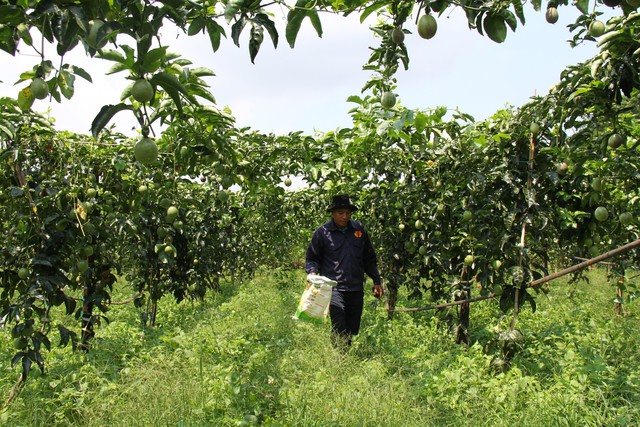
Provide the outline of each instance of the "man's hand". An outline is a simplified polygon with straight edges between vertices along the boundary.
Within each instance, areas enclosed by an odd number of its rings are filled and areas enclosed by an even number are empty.
[[[374,285],[372,289],[373,291],[373,296],[376,298],[380,298],[383,296],[384,292],[382,285]]]

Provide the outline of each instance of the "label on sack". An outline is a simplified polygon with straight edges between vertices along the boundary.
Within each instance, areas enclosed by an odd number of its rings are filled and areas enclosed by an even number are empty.
[[[304,320],[316,323],[323,323],[326,319],[328,312],[332,294],[332,289],[337,283],[335,281],[323,276],[315,275],[307,275],[308,284],[301,298],[295,314],[293,318],[297,320]]]

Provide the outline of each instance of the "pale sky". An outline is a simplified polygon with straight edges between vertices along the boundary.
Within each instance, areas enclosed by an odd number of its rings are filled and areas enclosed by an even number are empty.
[[[280,34],[279,46],[275,51],[267,34],[254,65],[250,61],[248,51],[248,28],[241,37],[241,47],[237,48],[230,39],[223,39],[221,49],[213,54],[206,36],[189,37],[170,29],[163,29],[163,41],[196,66],[209,67],[217,76],[207,79],[219,107],[229,106],[240,127],[249,126],[255,130],[285,134],[291,131],[324,132],[352,126],[348,111],[355,105],[345,101],[350,95],[358,95],[372,73],[361,70],[370,55],[369,47],[379,44],[366,24],[360,24],[356,14],[347,18],[321,14],[324,36],[318,38],[309,21],[304,21],[294,49],[289,47],[284,36],[284,14],[276,10],[274,18]],[[567,27],[574,22],[578,14],[574,7],[560,7],[560,20],[553,26],[545,21],[544,10],[536,13],[528,3],[525,7],[527,24],[508,34],[505,43],[497,44],[469,29],[460,9],[438,18],[438,31],[434,38],[425,41],[416,34],[414,20],[404,26],[414,33],[404,38],[410,58],[409,71],[399,68],[397,96],[405,107],[425,109],[438,106],[457,108],[479,120],[486,118],[506,105],[521,106],[535,94],[544,95],[558,80],[562,70],[594,56],[598,52],[593,41],[572,49],[567,42],[572,36]],[[90,124],[102,105],[119,103],[120,93],[129,81],[123,73],[104,76],[112,62],[86,58],[80,46],[66,61],[82,66],[93,76],[94,84],[76,79],[76,96],[59,104],[36,100],[34,109],[45,112],[49,106],[59,128],[79,133],[89,133]],[[39,59],[26,50],[15,58],[1,51],[0,96],[15,96],[26,83],[14,86],[21,71],[31,69]],[[136,136],[137,125],[130,112],[122,112],[115,116],[118,132]],[[49,48],[48,53],[55,54],[54,48]]]

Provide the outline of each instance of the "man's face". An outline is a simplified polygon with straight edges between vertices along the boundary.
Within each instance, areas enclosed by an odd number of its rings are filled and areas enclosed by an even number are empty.
[[[341,228],[346,227],[348,223],[351,218],[352,213],[350,209],[345,208],[343,209],[337,209],[332,212],[332,216],[335,223],[337,227]]]

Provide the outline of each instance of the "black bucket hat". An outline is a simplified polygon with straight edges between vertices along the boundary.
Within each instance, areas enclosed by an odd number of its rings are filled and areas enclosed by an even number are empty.
[[[332,202],[330,206],[328,207],[327,212],[333,212],[334,210],[348,208],[353,212],[359,210],[356,206],[352,204],[348,195],[337,195],[333,197]]]

